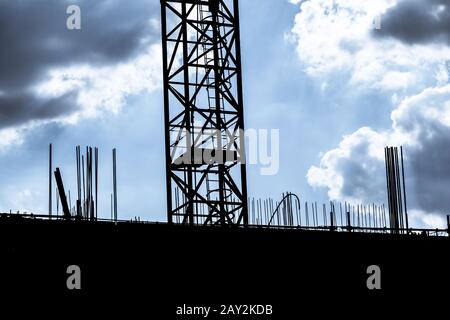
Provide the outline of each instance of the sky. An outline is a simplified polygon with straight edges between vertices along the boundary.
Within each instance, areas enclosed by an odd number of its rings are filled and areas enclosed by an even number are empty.
[[[408,203],[411,225],[418,227],[442,227],[450,210],[450,199],[447,195],[450,184],[450,87],[449,80],[450,56],[450,0],[303,0],[240,0],[245,122],[247,129],[280,129],[279,170],[276,175],[261,175],[261,165],[248,165],[249,196],[280,198],[283,192],[291,191],[308,201],[346,201],[366,204],[387,202],[384,162],[384,146],[404,146]],[[66,188],[75,193],[75,146],[98,146],[100,151],[99,216],[109,217],[112,186],[111,149],[118,149],[118,212],[120,218],[127,219],[137,216],[149,220],[165,221],[166,217],[160,16],[159,0],[135,0],[126,2],[117,0],[52,0],[22,1],[0,0],[0,178],[0,211],[46,213],[48,205],[48,144],[53,143],[55,166],[60,166]],[[74,3],[81,8],[81,30],[68,30],[66,8]],[[381,29],[374,28],[378,18]]]

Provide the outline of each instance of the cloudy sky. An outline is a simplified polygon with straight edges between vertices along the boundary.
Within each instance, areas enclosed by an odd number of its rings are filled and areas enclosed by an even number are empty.
[[[310,201],[350,201],[356,203],[385,203],[384,145],[404,145],[409,209],[413,226],[442,226],[444,215],[450,213],[450,124],[450,0],[258,0],[241,0],[241,18],[246,128],[280,129],[280,171],[274,176],[262,176],[258,165],[249,166],[249,192],[251,196],[279,198],[282,192],[289,190]],[[78,0],[56,0],[22,1],[0,0],[0,203],[0,210],[47,212],[47,150],[49,141],[54,144],[54,164],[60,166],[66,186],[75,193],[75,145],[91,145],[100,147],[100,209],[105,217],[109,216],[111,185],[111,148],[118,148],[119,214],[121,218],[140,217],[153,220],[165,220],[164,157],[159,0]],[[81,7],[82,30],[70,31],[66,28],[66,7],[74,3]],[[373,28],[378,16],[381,22],[381,30]]]

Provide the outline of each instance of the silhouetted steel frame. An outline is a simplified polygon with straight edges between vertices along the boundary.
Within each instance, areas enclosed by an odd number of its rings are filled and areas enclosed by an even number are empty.
[[[164,109],[165,136],[166,180],[168,223],[174,223],[174,217],[180,214],[180,208],[186,208],[182,223],[195,224],[196,218],[201,216],[205,219],[204,224],[213,223],[211,213],[202,215],[194,209],[194,204],[206,204],[210,211],[220,216],[219,223],[223,225],[231,224],[248,225],[247,187],[245,163],[241,161],[231,164],[224,163],[216,167],[209,165],[204,165],[200,168],[195,165],[178,166],[173,163],[171,154],[173,146],[177,147],[178,141],[172,142],[171,137],[171,130],[182,127],[190,133],[194,130],[191,125],[193,114],[201,114],[206,120],[204,127],[209,123],[213,123],[211,110],[198,108],[194,103],[198,91],[194,95],[194,99],[190,94],[191,85],[200,88],[204,85],[203,81],[208,77],[211,70],[207,71],[208,67],[199,63],[198,58],[195,64],[197,68],[205,67],[205,77],[194,84],[190,83],[189,72],[190,62],[201,41],[207,41],[207,35],[202,34],[199,41],[193,41],[188,38],[186,26],[201,23],[198,18],[197,21],[188,21],[189,12],[197,5],[216,5],[216,9],[211,11],[213,18],[212,26],[214,34],[211,40],[214,52],[214,67],[216,107],[215,113],[216,119],[215,127],[221,132],[229,133],[230,127],[234,124],[233,132],[244,129],[243,100],[239,18],[238,0],[161,0],[162,45],[163,55]],[[226,59],[233,59],[233,69],[218,65],[218,37],[217,30],[220,26],[217,17],[218,13],[227,15],[229,19],[226,26],[232,29],[234,43],[228,49]],[[209,200],[199,194],[198,190],[208,174],[215,174],[219,176],[220,196],[220,201]],[[237,87],[235,98],[230,91],[224,93],[221,87],[224,80],[221,74],[226,68],[231,72]],[[236,103],[233,111],[221,111],[219,104],[219,95]],[[185,202],[176,209],[173,199],[173,189],[176,185],[184,195]],[[167,30],[167,10],[170,10],[180,18],[180,23]],[[171,116],[171,96],[184,106],[184,111],[177,115]],[[172,74],[174,67],[175,53],[182,48],[182,62],[176,73]],[[240,165],[240,184],[231,176],[230,169],[237,165]],[[241,133],[239,137],[240,159],[245,159],[245,149],[244,138]],[[168,43],[175,41],[169,37],[177,33],[174,52],[170,57],[168,50]],[[171,80],[178,72],[184,72],[184,83]],[[238,199],[226,200],[224,196],[227,187]],[[228,116],[233,115],[232,121],[223,122],[220,114],[224,112]],[[201,173],[200,181],[194,186],[193,176]],[[225,212],[228,205],[235,206],[234,212]],[[180,92],[175,89],[176,84],[184,87],[184,92]],[[236,221],[232,221],[229,215],[238,213]],[[233,13],[228,7],[226,2],[233,2]],[[188,45],[194,45],[194,49],[189,53]],[[191,160],[193,160],[193,144],[191,148]],[[182,118],[181,126],[175,122]],[[234,44],[234,57],[231,51]],[[178,4],[179,10],[174,9]],[[196,29],[201,34],[202,30]],[[209,111],[211,115],[206,116]]]

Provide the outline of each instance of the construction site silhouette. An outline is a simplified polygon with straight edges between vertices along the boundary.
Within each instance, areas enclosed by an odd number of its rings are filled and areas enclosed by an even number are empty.
[[[0,213],[1,290],[13,297],[25,293],[29,296],[57,297],[71,301],[91,301],[100,296],[115,303],[133,301],[132,310],[157,311],[169,318],[176,318],[177,307],[190,303],[217,306],[236,303],[273,305],[274,314],[265,318],[286,318],[301,314],[303,307],[342,306],[343,300],[360,299],[366,307],[374,307],[400,294],[404,296],[433,295],[450,284],[450,264],[445,256],[450,247],[450,219],[447,214],[447,227],[435,229],[414,228],[409,222],[403,147],[386,147],[385,156],[386,193],[387,204],[355,204],[344,202],[316,203],[288,191],[275,199],[255,198],[248,194],[245,158],[243,90],[238,0],[161,0],[161,22],[163,59],[165,147],[167,222],[152,222],[139,218],[122,220],[118,211],[117,150],[112,151],[113,175],[110,218],[98,210],[98,148],[75,149],[77,190],[73,195],[65,187],[62,166],[54,167],[52,155],[54,145],[49,145],[49,211],[44,213]],[[67,286],[67,266],[78,265],[81,271],[81,289],[69,290]],[[372,289],[367,284],[373,264],[381,269],[381,288]]]

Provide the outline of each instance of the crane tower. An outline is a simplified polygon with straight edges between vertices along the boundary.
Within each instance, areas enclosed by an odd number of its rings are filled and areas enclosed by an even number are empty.
[[[161,8],[163,60],[166,176],[168,218],[169,223],[213,225],[248,225],[244,130],[243,103],[238,0],[161,0]]]

